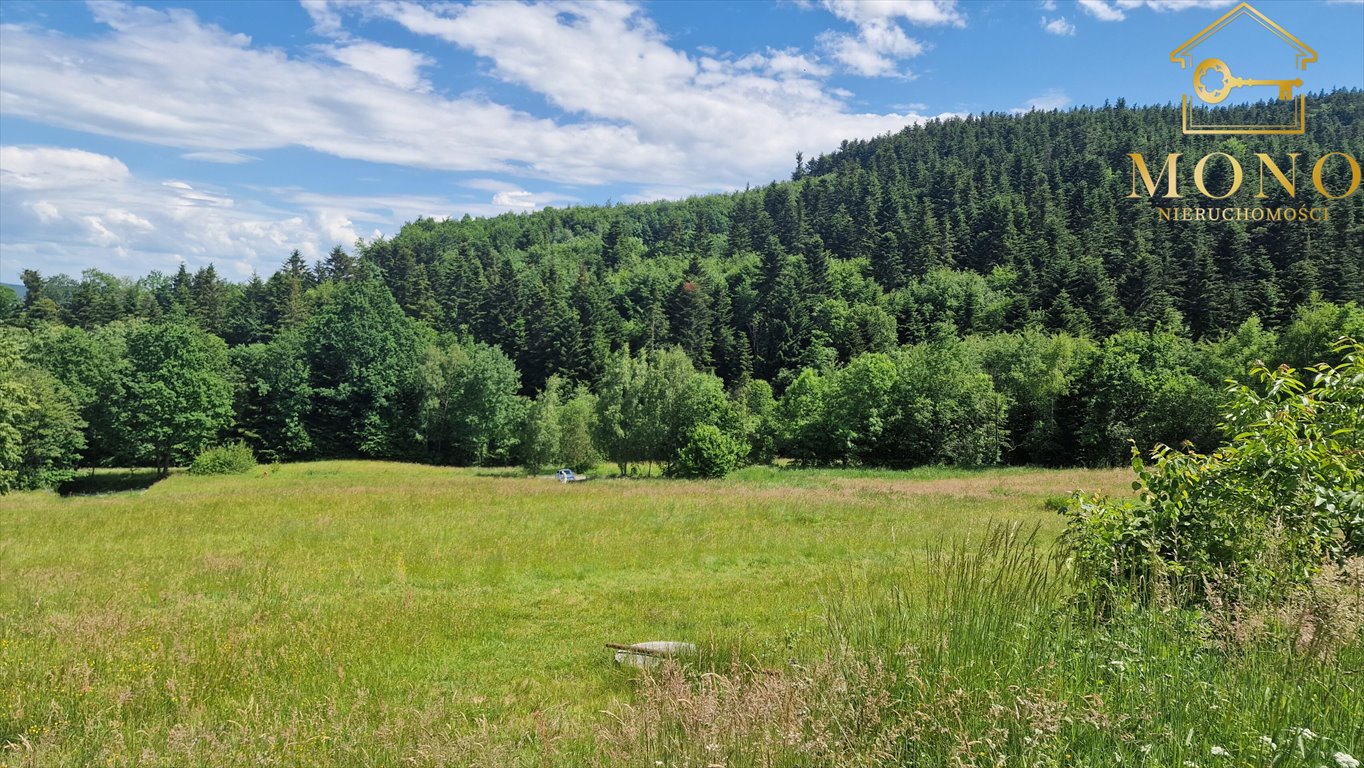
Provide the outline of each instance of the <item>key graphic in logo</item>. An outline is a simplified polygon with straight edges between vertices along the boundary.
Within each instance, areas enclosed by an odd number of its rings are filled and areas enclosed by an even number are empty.
[[[1193,70],[1192,85],[1197,101],[1187,93],[1182,96],[1182,125],[1184,134],[1301,134],[1305,132],[1306,107],[1304,94],[1294,92],[1304,84],[1301,77],[1263,77],[1277,66],[1280,71],[1306,70],[1307,64],[1317,61],[1317,53],[1248,3],[1242,2],[1171,53],[1170,60],[1186,70],[1191,62],[1198,62]],[[1204,107],[1221,104],[1238,88],[1240,95],[1274,101],[1269,107],[1255,110],[1266,118],[1259,124],[1224,124],[1216,122],[1216,114]],[[1235,74],[1218,44],[1218,35],[1238,24],[1265,30],[1264,43],[1255,45],[1255,54],[1247,56],[1243,46],[1235,63]],[[1243,71],[1255,77],[1241,76]]]

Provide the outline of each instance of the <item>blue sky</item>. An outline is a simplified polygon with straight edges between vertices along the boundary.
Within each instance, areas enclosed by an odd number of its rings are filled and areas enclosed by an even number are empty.
[[[212,263],[231,280],[271,271],[295,248],[316,259],[336,244],[392,233],[415,216],[488,215],[556,206],[673,198],[762,184],[788,175],[799,150],[808,157],[835,149],[842,139],[873,137],[931,117],[1095,105],[1122,97],[1134,104],[1177,102],[1192,76],[1168,60],[1169,52],[1234,5],[1230,0],[804,0],[800,2],[497,3],[339,2],[6,2],[0,4],[0,281],[13,282],[24,267],[73,274],[92,267],[127,276]],[[1261,0],[1254,5],[1318,51],[1319,62],[1293,73],[1291,56],[1272,71],[1252,71],[1267,53],[1233,67],[1237,77],[1303,77],[1305,91],[1364,86],[1364,3],[1348,0]],[[1224,59],[1266,49],[1262,29],[1228,34]],[[1270,98],[1273,89],[1241,88],[1232,98]]]

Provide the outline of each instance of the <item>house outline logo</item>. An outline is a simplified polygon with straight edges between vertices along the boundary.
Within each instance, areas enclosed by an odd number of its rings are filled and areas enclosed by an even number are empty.
[[[1183,134],[1229,135],[1304,134],[1306,126],[1306,112],[1305,95],[1299,93],[1293,102],[1293,89],[1303,86],[1301,78],[1253,79],[1234,76],[1226,63],[1219,58],[1204,58],[1194,70],[1194,90],[1199,99],[1208,104],[1217,104],[1224,100],[1234,88],[1245,86],[1278,86],[1280,100],[1293,103],[1294,117],[1292,123],[1277,125],[1201,125],[1194,121],[1192,97],[1186,93],[1181,100]],[[1242,2],[1170,53],[1170,60],[1185,70],[1192,59],[1192,51],[1223,28],[1243,17],[1252,19],[1296,51],[1295,70],[1305,70],[1308,64],[1317,61],[1317,52],[1247,2]],[[1215,90],[1208,90],[1204,79],[1210,72],[1221,76],[1221,85]]]

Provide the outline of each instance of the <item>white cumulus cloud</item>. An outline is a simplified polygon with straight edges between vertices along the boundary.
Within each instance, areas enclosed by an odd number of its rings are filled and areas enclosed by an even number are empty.
[[[1061,89],[1050,89],[1040,95],[1028,100],[1025,106],[1011,110],[1015,115],[1032,111],[1049,111],[1061,109],[1069,105],[1072,101]]]
[[[1213,9],[1231,6],[1237,0],[1078,0],[1079,6],[1090,15],[1102,21],[1123,21],[1127,12],[1143,8],[1158,12],[1167,12],[1194,9]]]
[[[128,177],[128,169],[120,160],[103,155],[72,148],[18,146],[2,146],[0,150],[0,188],[11,190],[43,190],[115,184]]]
[[[1092,16],[1102,21],[1121,21],[1126,18],[1125,14],[1120,10],[1110,5],[1104,0],[1078,0],[1078,3],[1081,8]]]
[[[942,25],[965,26],[965,18],[958,10],[956,0],[823,0],[822,5],[838,17],[860,25],[871,22],[901,20],[918,25]]]
[[[559,152],[559,161],[587,175],[595,168],[638,164],[640,172],[631,176],[699,191],[717,190],[783,174],[796,150],[811,153],[835,146],[840,136],[878,134],[923,119],[917,115],[851,113],[840,95],[825,87],[810,59],[788,50],[730,62],[709,56],[694,58],[670,45],[639,7],[628,4],[588,3],[497,3],[431,8],[403,1],[367,7],[369,13],[393,19],[413,33],[439,38],[490,60],[496,78],[537,92],[556,107],[591,124],[606,120],[619,134],[594,153]],[[887,31],[874,45],[908,55],[915,43]],[[550,135],[541,143],[549,149],[557,141]],[[574,182],[573,175],[560,175],[556,180]],[[783,131],[769,131],[771,125],[783,125]],[[804,64],[806,75],[795,73]]]
[[[566,184],[653,183],[703,191],[723,190],[784,175],[793,154],[832,150],[846,137],[878,135],[926,119],[918,114],[864,113],[849,109],[847,96],[821,81],[827,69],[800,51],[768,51],[760,68],[741,66],[730,58],[691,55],[671,46],[639,5],[603,3],[507,3],[425,6],[402,2],[307,6],[316,24],[333,35],[328,57],[292,56],[201,20],[191,11],[103,3],[92,8],[105,30],[79,37],[17,24],[0,27],[6,65],[0,69],[0,107],[6,114],[59,127],[180,149],[195,160],[234,161],[263,150],[300,147],[337,157],[435,170],[503,173]],[[447,95],[425,88],[420,74],[427,61],[421,53],[356,41],[343,30],[352,14],[395,21],[416,34],[445,41],[488,61],[487,76],[540,95],[563,112],[554,118],[539,117],[478,95]],[[901,31],[869,18],[865,43],[884,56],[909,56],[922,48]],[[960,17],[951,3],[897,5],[880,16],[952,25]]]
[[[740,69],[760,71],[775,77],[823,77],[830,74],[831,70],[817,59],[793,48],[781,49],[768,48],[765,53],[754,52],[734,61],[733,65]],[[710,71],[723,70],[727,63],[714,58],[702,59],[702,68]],[[710,56],[714,57],[718,53],[712,49]]]
[[[955,0],[885,0],[881,2],[863,2],[859,0],[823,0],[822,6],[839,18],[854,23],[857,32],[851,34],[830,30],[820,34],[819,41],[830,57],[844,66],[847,71],[867,77],[909,77],[899,69],[899,61],[920,55],[926,50],[923,43],[907,35],[898,22],[903,21],[916,25],[942,25],[965,26],[965,18],[958,10]]]
[[[429,90],[429,85],[422,78],[421,69],[434,63],[428,56],[406,49],[392,47],[366,41],[325,47],[326,52],[334,59],[358,71],[371,75],[405,90]]]
[[[922,44],[908,37],[897,25],[875,22],[862,27],[856,35],[837,33],[831,31],[823,33],[819,39],[830,55],[853,73],[869,77],[906,76],[899,69],[899,60],[919,55],[924,49]]]
[[[1044,16],[1041,21],[1041,26],[1047,33],[1059,36],[1074,36],[1076,33],[1076,27],[1064,17],[1058,17],[1054,19],[1049,19]]]
[[[20,267],[75,274],[90,266],[121,274],[143,274],[152,269],[173,270],[181,260],[197,267],[212,262],[247,276],[253,266],[270,271],[295,247],[315,258],[338,242],[321,206],[288,210],[251,200],[239,201],[219,190],[176,179],[149,179],[136,176],[117,158],[76,149],[60,147],[0,146],[0,245],[7,273]]]
[[[184,159],[221,164],[239,164],[255,162],[258,158],[238,152],[225,151],[206,151],[185,153],[180,156]]]

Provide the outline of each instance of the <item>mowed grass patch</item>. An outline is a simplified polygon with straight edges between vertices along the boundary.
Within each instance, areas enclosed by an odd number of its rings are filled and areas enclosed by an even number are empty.
[[[878,472],[752,468],[725,480],[705,482],[609,479],[566,485],[543,479],[379,462],[323,462],[233,477],[173,476],[142,491],[95,496],[11,495],[0,500],[0,742],[19,746],[0,756],[48,765],[174,763],[211,752],[219,764],[357,762],[395,765],[452,755],[462,735],[489,730],[521,752],[571,748],[554,742],[630,694],[630,678],[612,665],[602,643],[677,638],[775,660],[816,654],[825,596],[855,580],[901,573],[912,589],[917,554],[947,540],[981,535],[992,521],[1036,524],[1049,536],[1061,527],[1043,501],[1075,488],[1121,493],[1130,481],[1127,472],[1022,470]]]

